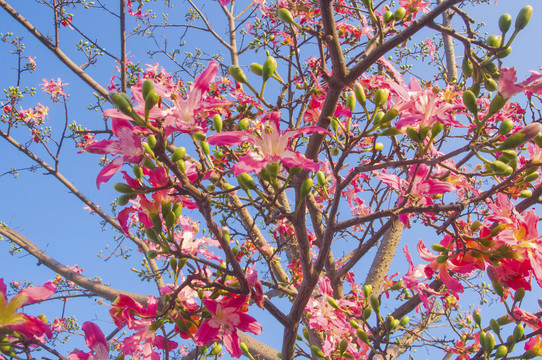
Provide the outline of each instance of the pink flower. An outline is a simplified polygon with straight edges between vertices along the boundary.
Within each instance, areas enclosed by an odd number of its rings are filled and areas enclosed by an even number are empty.
[[[199,328],[194,338],[198,346],[206,345],[209,341],[213,341],[220,338],[228,351],[232,356],[237,358],[241,356],[242,352],[239,345],[240,340],[237,334],[237,330],[252,332],[257,335],[261,333],[262,327],[255,319],[240,310],[245,306],[247,299],[247,295],[239,295],[232,298],[224,298],[221,302],[205,299],[203,301],[206,308],[213,314],[212,318],[205,321]]]
[[[109,355],[108,344],[103,333],[98,326],[91,322],[85,322],[82,326],[85,336],[85,342],[88,348],[93,352],[87,353],[83,351],[76,349],[68,355],[68,360],[107,360]]]
[[[418,166],[413,165],[409,172],[409,182],[395,175],[378,174],[377,178],[398,192],[399,196],[398,205],[402,204],[405,202],[403,206],[418,205],[424,206],[434,204],[431,195],[438,195],[455,190],[455,186],[451,183],[440,180],[432,179],[428,178],[429,174],[429,167],[423,163]],[[399,219],[408,227],[408,221],[412,214],[400,214]]]
[[[17,311],[26,304],[30,304],[48,299],[56,291],[56,287],[50,281],[43,286],[26,288],[22,290],[15,295],[8,301],[6,295],[6,287],[2,278],[0,280],[0,328],[9,328],[24,335],[29,338],[35,337],[39,340],[43,340],[43,335],[52,336],[51,328],[40,319]]]
[[[124,162],[139,163],[143,156],[144,152],[141,146],[141,140],[134,132],[134,128],[126,119],[112,118],[112,133],[120,140],[104,140],[90,144],[86,148],[87,152],[101,154],[122,155],[122,157],[118,157],[114,159],[99,172],[96,183],[99,190],[101,184],[107,182],[123,166]]]
[[[62,83],[62,81],[59,77],[56,82],[52,79],[48,81],[45,79],[43,79],[43,84],[40,84],[41,87],[43,92],[50,94],[51,98],[57,98],[59,95],[66,96],[65,92],[63,90],[63,86],[70,85],[67,83]],[[35,62],[34,65],[35,67]]]
[[[208,139],[209,144],[216,145],[241,145],[245,143],[250,143],[255,147],[255,151],[252,151],[245,155],[240,157],[239,162],[233,166],[233,172],[234,176],[238,176],[244,173],[252,172],[259,173],[268,165],[274,163],[282,163],[289,167],[299,167],[316,172],[320,168],[320,164],[308,159],[300,153],[293,150],[289,147],[289,141],[304,134],[310,134],[316,132],[323,135],[330,134],[327,130],[317,126],[309,126],[294,130],[280,131],[280,112],[271,112],[264,117],[261,122],[261,136],[256,136],[250,131],[236,131],[224,132],[211,135]]]
[[[538,94],[542,94],[542,74],[532,71],[532,75],[524,81],[520,83],[516,83],[517,80],[516,75],[516,70],[513,68],[503,68],[499,79],[498,92],[502,95],[505,100],[507,100],[518,93],[523,91],[527,91],[532,92]]]

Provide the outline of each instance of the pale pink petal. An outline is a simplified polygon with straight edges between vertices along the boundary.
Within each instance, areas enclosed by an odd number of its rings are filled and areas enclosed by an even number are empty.
[[[237,333],[234,329],[231,333],[227,333],[223,335],[222,340],[227,350],[230,354],[233,357],[238,358],[243,354],[241,349],[240,348],[240,341],[238,337]]]
[[[82,325],[82,329],[85,334],[85,342],[88,347],[96,354],[94,358],[96,360],[107,360],[109,352],[107,342],[103,333],[98,326],[91,322],[86,322]]]
[[[240,157],[239,162],[232,167],[233,172],[234,176],[238,176],[242,174],[251,172],[260,173],[268,164],[268,160],[264,159],[259,155],[253,152],[252,152]]]
[[[320,163],[316,163],[312,160],[308,159],[303,155],[297,152],[290,150],[285,150],[280,156],[280,158],[285,165],[289,167],[301,167],[306,170],[311,170],[309,171],[317,172],[320,168]]]
[[[23,294],[27,299],[26,303],[30,304],[48,299],[52,295],[56,292],[56,286],[52,282],[48,282],[42,286],[25,288],[18,294]]]
[[[240,321],[238,325],[237,326],[238,329],[244,332],[250,332],[257,335],[261,333],[262,331],[262,326],[252,317],[244,313],[240,312],[236,314],[239,316]]]

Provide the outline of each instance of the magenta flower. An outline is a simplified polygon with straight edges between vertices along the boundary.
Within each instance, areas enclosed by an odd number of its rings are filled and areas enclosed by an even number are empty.
[[[0,328],[9,328],[24,335],[28,338],[35,337],[40,340],[43,340],[43,335],[52,336],[51,328],[43,321],[37,318],[17,311],[26,304],[30,304],[48,299],[56,291],[56,287],[50,281],[43,286],[26,288],[14,295],[8,302],[6,294],[6,286],[2,278],[0,280]]]
[[[429,167],[423,163],[418,166],[412,166],[409,173],[410,180],[407,181],[395,175],[391,175],[379,174],[377,178],[398,192],[399,196],[398,204],[402,204],[405,199],[407,201],[403,206],[418,205],[424,206],[433,204],[432,195],[438,195],[455,190],[455,186],[448,182],[428,178],[429,172]],[[411,214],[400,214],[399,219],[407,226]]]
[[[518,93],[523,91],[527,91],[532,92],[538,94],[542,94],[542,74],[532,71],[532,75],[524,81],[520,83],[516,83],[517,80],[516,75],[516,70],[513,68],[503,68],[499,79],[498,92],[502,95],[505,100],[507,100]]]
[[[90,144],[86,148],[87,152],[101,154],[122,155],[122,157],[118,157],[114,159],[99,172],[96,183],[99,190],[101,184],[107,182],[123,166],[124,162],[139,163],[143,156],[144,152],[141,146],[141,140],[134,132],[134,128],[126,119],[112,118],[112,131],[114,135],[119,140],[104,140]]]
[[[230,355],[238,359],[242,354],[240,347],[240,340],[237,334],[237,330],[252,332],[257,335],[261,333],[262,327],[255,319],[240,310],[246,303],[248,297],[244,295],[240,295],[233,298],[224,298],[221,302],[205,299],[203,301],[205,306],[214,316],[210,319],[206,320],[199,328],[194,337],[196,343],[199,347],[205,345],[211,341],[221,339],[223,343]]]
[[[92,352],[89,353],[76,349],[68,355],[68,360],[107,360],[109,355],[108,344],[103,333],[98,326],[91,322],[85,322],[82,326],[85,336],[85,342],[87,346]]]
[[[250,143],[256,149],[241,157],[238,163],[233,166],[233,175],[238,176],[244,173],[252,172],[259,173],[268,165],[274,163],[282,163],[289,167],[301,167],[306,170],[310,170],[316,172],[320,168],[320,164],[308,159],[300,153],[293,150],[289,147],[289,141],[304,134],[310,134],[315,132],[325,135],[331,135],[326,129],[316,126],[309,126],[294,130],[280,131],[280,112],[271,112],[264,117],[261,122],[261,136],[256,136],[250,131],[236,131],[224,132],[211,135],[208,139],[209,144],[216,145],[241,145],[245,143]]]

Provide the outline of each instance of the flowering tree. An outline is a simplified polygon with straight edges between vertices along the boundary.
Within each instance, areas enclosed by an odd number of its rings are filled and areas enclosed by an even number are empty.
[[[223,355],[256,358],[394,359],[422,347],[432,354],[460,359],[531,358],[542,354],[542,322],[532,300],[542,284],[542,244],[537,231],[537,206],[542,190],[538,169],[542,162],[540,111],[542,73],[519,74],[507,60],[513,42],[530,21],[534,8],[525,5],[515,17],[505,13],[498,20],[500,34],[485,36],[469,13],[479,1],[455,0],[423,1],[284,1],[212,0],[180,4],[51,0],[34,1],[26,10],[19,3],[0,0],[2,10],[51,52],[95,94],[94,111],[91,123],[70,122],[68,85],[60,79],[44,80],[40,86],[53,106],[64,110],[65,124],[47,118],[48,107],[32,100],[35,90],[24,85],[40,65],[16,35],[2,33],[4,59],[12,59],[18,76],[10,78],[2,100],[0,137],[34,163],[29,169],[41,169],[53,176],[106,224],[117,230],[118,254],[126,256],[121,243],[132,241],[142,262],[136,273],[158,287],[131,293],[106,285],[108,274],[101,274],[101,281],[85,276],[79,267],[61,264],[10,224],[0,225],[0,233],[11,246],[10,252],[25,251],[58,275],[44,286],[0,282],[0,358],[25,358],[104,359],[109,357],[201,359]],[[114,188],[119,194],[110,212],[91,200],[60,171],[67,140],[73,140],[82,157],[99,159],[101,167],[86,170],[98,188]],[[83,312],[74,320],[30,315],[33,302],[50,301],[66,302],[77,296],[96,297],[107,307],[115,328],[100,326]],[[111,31],[98,37],[83,30],[96,13],[101,24],[120,24],[118,53],[110,51]],[[259,335],[267,326],[282,329],[281,349],[273,349]],[[75,333],[84,337],[86,349],[66,348],[58,339]],[[42,30],[27,18],[38,11],[48,14]],[[258,321],[258,307],[270,314],[274,323]],[[111,77],[106,89],[95,78],[105,73]],[[74,53],[63,42],[81,38]],[[419,70],[415,65],[420,59],[436,65]],[[163,64],[142,65],[151,55]],[[469,305],[492,301],[492,309]],[[173,24],[167,13],[181,20]],[[392,266],[393,259],[407,259]],[[180,44],[171,49],[172,38]]]

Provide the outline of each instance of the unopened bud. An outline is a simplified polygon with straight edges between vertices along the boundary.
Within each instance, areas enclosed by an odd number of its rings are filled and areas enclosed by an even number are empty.
[[[529,22],[531,18],[533,13],[533,9],[532,6],[528,5],[524,7],[523,7],[518,14],[517,18],[516,16],[515,27],[516,31],[519,31],[525,28]]]
[[[248,81],[245,74],[241,68],[239,66],[235,65],[231,65],[228,69],[229,72],[235,81],[242,84],[246,84]]]
[[[501,16],[499,20],[499,27],[500,31],[504,34],[508,31],[511,25],[512,19],[511,15],[507,13],[506,13],[502,15]]]

